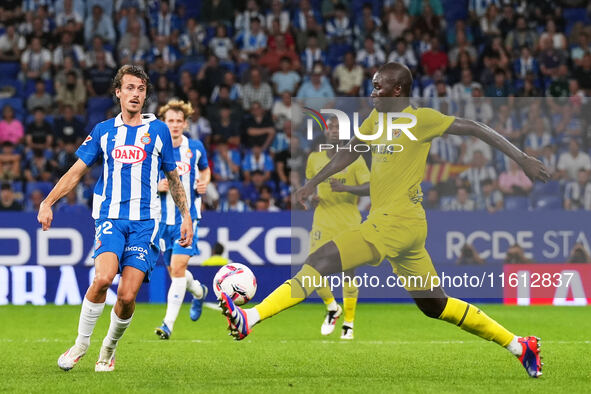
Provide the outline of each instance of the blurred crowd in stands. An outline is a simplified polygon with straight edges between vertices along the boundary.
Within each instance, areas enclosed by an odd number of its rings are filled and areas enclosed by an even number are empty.
[[[553,171],[553,180],[547,184],[533,184],[514,163],[477,140],[451,136],[434,139],[423,189],[425,208],[451,210],[591,209],[591,128],[591,6],[587,1],[459,0],[265,0],[3,0],[0,5],[0,209],[34,211],[55,182],[74,163],[76,148],[95,124],[119,113],[110,89],[113,76],[118,66],[129,63],[144,65],[155,88],[144,112],[155,112],[173,96],[190,102],[196,110],[189,120],[188,136],[205,142],[214,179],[204,199],[208,209],[230,211],[290,209],[290,193],[304,182],[305,157],[310,148],[291,133],[302,120],[292,112],[292,97],[369,96],[372,89],[371,78],[378,66],[391,60],[406,64],[414,74],[413,96],[444,112],[467,117],[489,124],[525,151],[539,158]],[[101,172],[93,169],[76,192],[67,196],[59,209],[76,210],[91,203],[93,185]]]

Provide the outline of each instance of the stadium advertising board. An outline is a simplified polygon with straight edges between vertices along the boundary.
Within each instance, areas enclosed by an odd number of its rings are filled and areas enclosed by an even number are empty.
[[[588,302],[591,295],[591,267],[583,264],[555,264],[505,265],[503,270],[501,263],[509,246],[519,242],[530,260],[542,263],[566,261],[574,244],[580,242],[588,248],[591,233],[586,225],[591,218],[587,212],[546,212],[542,215],[529,212],[516,213],[504,212],[495,214],[479,213],[462,213],[462,220],[457,220],[458,213],[428,212],[429,228],[427,247],[438,270],[456,276],[467,273],[480,276],[484,272],[487,279],[494,278],[492,289],[487,293],[463,293],[457,295],[498,300],[504,297],[508,303],[517,303],[517,298],[530,298],[529,303],[553,303],[557,305]],[[47,232],[41,231],[34,214],[4,213],[0,217],[0,304],[18,303],[80,303],[83,292],[93,276],[91,257],[94,239],[94,223],[90,217],[57,217],[53,228]],[[224,244],[231,260],[250,264],[257,275],[259,286],[258,297],[268,293],[289,276],[292,257],[290,253],[290,241],[293,237],[302,248],[293,251],[295,258],[301,259],[307,254],[308,231],[311,215],[305,213],[299,227],[290,228],[290,212],[225,214],[206,212],[199,232],[202,255],[191,260],[191,270],[206,283],[210,282],[217,267],[199,267],[201,261],[210,256],[212,243],[218,241]],[[564,269],[574,273],[566,288],[546,287],[532,287],[529,294],[522,293],[521,284],[512,287],[509,274],[527,271],[531,273],[529,280],[535,282],[537,275],[563,273]],[[164,267],[159,263],[148,286],[143,286],[138,301],[164,302],[168,279]],[[487,263],[483,266],[460,267],[455,264],[464,242],[471,243]],[[361,293],[361,298],[403,297],[404,291],[387,287]],[[369,268],[357,274],[389,274],[387,263],[377,268]],[[109,302],[114,301],[115,293],[109,291]],[[453,295],[455,285],[446,286]],[[111,289],[116,289],[117,280]],[[502,278],[506,286],[500,285]]]

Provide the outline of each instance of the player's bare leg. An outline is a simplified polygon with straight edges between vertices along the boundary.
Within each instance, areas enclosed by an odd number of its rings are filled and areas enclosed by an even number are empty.
[[[111,312],[111,320],[108,332],[102,343],[98,361],[96,362],[95,371],[100,372],[109,372],[114,370],[115,358],[115,351],[118,342],[131,322],[135,307],[135,299],[145,277],[145,273],[139,269],[126,265],[123,269],[117,292],[117,301]]]
[[[190,256],[181,254],[174,254],[171,259],[171,263],[168,269],[171,279],[171,283],[168,294],[166,312],[162,326],[156,328],[155,333],[162,339],[169,339],[184,299],[186,290],[190,291],[194,298],[192,305],[197,304],[199,315],[201,314],[201,305],[206,293],[205,287],[193,278],[191,273],[187,269]],[[198,320],[198,316],[193,320]]]
[[[536,378],[542,375],[542,366],[540,354],[540,339],[536,337],[517,337],[478,308],[466,302],[446,295],[443,289],[437,287],[432,290],[418,291],[409,291],[419,308],[426,316],[446,321],[456,325],[464,330],[487,340],[492,341],[504,347],[517,357],[525,368],[529,376]]]
[[[89,287],[83,301],[79,321],[78,330],[78,334],[75,345],[62,354],[58,360],[58,366],[65,371],[72,369],[80,360],[86,352],[90,343],[90,338],[96,324],[104,309],[107,291],[111,285],[118,271],[118,258],[113,252],[105,252],[96,257],[95,262],[95,273],[93,281]]]

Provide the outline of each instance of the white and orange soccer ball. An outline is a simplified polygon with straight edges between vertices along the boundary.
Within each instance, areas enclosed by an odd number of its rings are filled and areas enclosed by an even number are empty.
[[[256,278],[250,269],[245,265],[238,263],[229,263],[222,267],[216,274],[213,281],[213,288],[217,298],[221,299],[221,293],[224,292],[231,298],[236,305],[243,305],[250,301],[254,296],[256,292],[257,286]]]

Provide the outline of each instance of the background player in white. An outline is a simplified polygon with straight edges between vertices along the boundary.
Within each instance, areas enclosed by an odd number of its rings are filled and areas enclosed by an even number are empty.
[[[194,238],[191,246],[184,247],[179,244],[181,217],[180,211],[176,208],[166,179],[161,176],[158,186],[158,191],[162,193],[162,221],[160,225],[160,243],[171,279],[171,284],[168,292],[166,313],[162,325],[156,328],[155,332],[161,339],[169,339],[187,290],[192,293],[193,298],[189,315],[194,322],[201,316],[203,301],[207,295],[207,287],[196,280],[187,268],[189,260],[193,255],[200,254],[197,245],[197,229],[198,223],[201,218],[201,199],[200,195],[205,193],[211,178],[211,173],[208,163],[205,149],[201,141],[189,139],[182,134],[188,127],[187,119],[192,115],[193,111],[191,104],[178,100],[172,100],[159,110],[159,115],[169,128],[172,138],[173,152],[177,165],[177,171],[184,188],[187,199],[190,203],[190,212],[193,219]]]
[[[98,319],[103,312],[107,292],[117,273],[121,273],[117,294],[117,300],[112,310],[109,330],[103,341],[95,371],[112,371],[114,367],[116,346],[131,321],[135,307],[135,298],[143,281],[148,280],[158,254],[158,248],[155,244],[160,220],[160,201],[157,191],[158,171],[162,170],[166,173],[171,193],[183,216],[180,245],[190,246],[194,237],[191,218],[183,188],[176,170],[170,133],[167,126],[153,115],[140,113],[150,89],[149,77],[141,67],[126,65],[118,70],[113,82],[113,90],[121,105],[121,112],[117,117],[97,124],[77,151],[79,159],[59,181],[40,206],[38,218],[44,231],[50,228],[53,217],[51,207],[74,188],[99,157],[103,157],[103,173],[95,187],[93,201],[93,216],[96,221],[95,254],[95,275],[82,304],[77,337],[74,345],[58,358],[58,366],[66,371],[74,367],[86,352],[90,343],[90,337]]]

